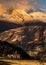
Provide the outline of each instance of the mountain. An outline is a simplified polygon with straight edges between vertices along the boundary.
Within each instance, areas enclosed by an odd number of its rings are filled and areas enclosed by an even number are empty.
[[[42,12],[32,12],[32,13],[27,13],[27,12],[25,12],[24,10],[20,10],[20,9],[12,9],[12,10],[10,10],[10,13],[8,13],[8,11],[4,12],[0,14],[0,32],[6,31],[5,30],[13,29],[13,28],[17,28],[17,27],[29,26],[30,25],[36,24],[36,23],[40,25],[45,25],[43,23],[46,23],[46,14]],[[30,24],[33,23],[33,24]],[[37,22],[35,23],[35,22]],[[41,24],[42,23],[42,24]]]
[[[46,13],[40,12],[39,11],[37,12],[30,13],[30,15],[32,18],[32,20],[37,20],[42,21],[46,23]]]
[[[39,11],[37,12],[28,13],[23,10],[14,9],[10,12],[12,13],[5,12],[1,13],[0,16],[0,33],[1,31],[0,35],[0,39],[1,41],[5,41],[9,43],[10,44],[15,44],[13,45],[21,48],[29,55],[34,57],[38,57],[42,59],[46,59],[46,13],[40,12]]]
[[[22,19],[21,23],[22,22],[23,23],[25,21],[30,21],[30,15],[28,14],[23,10],[13,10],[12,15],[15,16],[13,15],[17,16],[16,15]]]
[[[29,26],[25,27],[21,27],[13,29],[7,30],[9,31],[5,31],[1,33],[0,34],[0,39],[1,41],[5,41],[11,44],[15,44],[13,45],[21,48],[25,51],[27,52],[25,53],[29,53],[27,54],[34,57],[38,57],[37,56],[41,58],[42,57],[43,58],[41,59],[45,58],[46,54],[45,52],[46,48],[45,46],[46,42],[46,26]],[[41,54],[43,55],[41,56],[40,53]],[[44,49],[43,50],[43,48],[44,48]],[[44,55],[44,57],[43,56]]]
[[[4,13],[0,15],[0,20],[11,21],[9,22],[17,23],[21,24],[22,23],[25,21],[29,21],[30,20],[30,16],[24,11],[22,10],[13,10],[11,14]],[[21,13],[20,14],[20,12],[21,12]]]
[[[42,32],[43,31],[43,33],[46,33],[46,26],[35,26],[34,24],[33,26],[24,26],[24,27],[19,27],[19,28],[11,29],[3,32],[4,32],[0,33],[0,40],[9,42],[9,43],[13,43],[16,42],[18,40],[18,41],[21,41],[24,40],[27,37],[27,38],[32,38],[30,36],[32,34],[32,37],[34,36],[33,34],[35,34],[38,30],[42,30],[40,32]],[[29,35],[29,37],[27,37],[26,35]],[[40,33],[38,32],[39,35]],[[40,28],[43,28],[43,29]],[[43,34],[41,33],[41,34]],[[38,37],[39,38],[39,36]],[[23,39],[23,38],[25,38]],[[32,41],[34,41],[32,40]],[[45,32],[44,32],[45,31]],[[24,35],[25,35],[25,36]],[[46,35],[45,36],[46,36]],[[31,39],[30,39],[31,40]],[[25,41],[26,41],[26,40]]]
[[[21,24],[29,22],[37,21],[38,20],[43,22],[46,23],[46,13],[41,12],[37,11],[39,12],[28,13],[23,10],[17,9],[13,9],[15,10],[11,10],[13,11],[9,14],[5,12],[5,13],[0,14],[0,20],[4,21],[2,20],[14,23]]]

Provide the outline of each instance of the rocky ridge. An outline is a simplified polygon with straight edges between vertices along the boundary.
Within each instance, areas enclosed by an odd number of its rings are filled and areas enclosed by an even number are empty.
[[[41,54],[42,52],[42,56],[44,59],[46,56],[46,26],[26,26],[24,27],[17,28],[15,29],[11,29],[7,31],[5,31],[2,33],[0,33],[0,40],[5,41],[9,42],[7,43],[14,44],[16,46],[21,48],[25,51],[27,51],[25,52],[29,54],[28,55],[35,57],[37,57],[35,56],[41,57],[40,53]],[[43,57],[43,56],[44,56],[45,57]]]

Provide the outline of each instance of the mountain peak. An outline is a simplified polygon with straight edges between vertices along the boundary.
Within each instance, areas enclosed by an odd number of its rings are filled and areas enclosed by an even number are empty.
[[[18,9],[14,9],[12,12],[12,14],[19,14],[17,13],[23,14],[27,14],[24,10]]]
[[[0,20],[3,20],[14,23],[21,24],[33,21],[38,21],[36,20],[41,21],[45,23],[46,23],[46,13],[37,11],[38,12],[27,13],[26,11],[19,9],[13,9],[11,13],[9,14],[6,12],[2,12],[4,13],[0,14]]]
[[[46,22],[46,14],[42,12],[38,12],[40,11],[36,12],[30,13],[30,16],[34,19],[32,20],[37,20],[41,21]]]

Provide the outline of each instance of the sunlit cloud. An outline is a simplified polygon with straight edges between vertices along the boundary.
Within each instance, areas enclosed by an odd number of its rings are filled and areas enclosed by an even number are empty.
[[[10,8],[17,9],[22,9],[26,11],[30,9],[34,10],[35,11],[36,10],[35,5],[38,5],[39,4],[38,0],[0,0],[0,1],[4,6],[5,8],[10,9]]]

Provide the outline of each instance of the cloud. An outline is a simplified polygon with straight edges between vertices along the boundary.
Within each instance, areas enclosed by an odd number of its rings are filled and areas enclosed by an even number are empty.
[[[45,8],[41,8],[39,9],[43,12],[46,12],[46,9]]]
[[[6,9],[3,4],[0,4],[0,14],[6,13]]]
[[[36,0],[0,0],[0,2],[4,4],[4,7],[9,8],[18,9],[22,9],[26,11],[30,9],[35,10],[36,10],[35,5],[38,5],[40,3]]]

